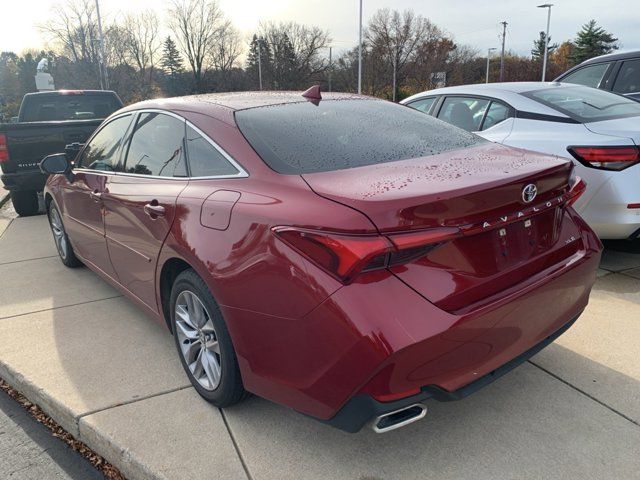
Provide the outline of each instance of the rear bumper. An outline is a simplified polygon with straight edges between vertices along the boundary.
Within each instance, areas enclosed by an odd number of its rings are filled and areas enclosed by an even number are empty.
[[[517,365],[515,360],[536,348],[573,321],[585,308],[595,279],[602,246],[597,237],[576,214],[572,214],[574,224],[583,241],[580,251],[553,267],[553,271],[517,285],[498,299],[468,312],[447,312],[430,302],[388,271],[373,272],[349,285],[339,289],[304,317],[296,319],[277,317],[222,307],[234,341],[245,387],[253,393],[321,420],[352,430],[381,409],[394,408],[396,404],[388,400],[401,398],[413,402],[425,398],[452,399],[464,396]],[[367,414],[354,420],[339,420],[351,417],[351,411],[360,409]],[[259,346],[247,342],[256,332],[261,332]],[[419,397],[410,397],[418,391]]]
[[[420,393],[392,402],[381,402],[376,400],[370,395],[360,394],[350,399],[338,412],[335,416],[330,419],[320,421],[347,432],[354,433],[361,429],[374,418],[429,399],[434,399],[438,401],[456,401],[464,398],[490,384],[526,361],[551,343],[571,327],[578,318],[579,314],[553,333],[528,350],[499,367],[474,381],[454,391],[444,390],[436,385],[429,385],[421,388]]]
[[[6,190],[13,191],[42,191],[46,182],[47,176],[36,170],[37,171],[31,171],[15,173],[5,173],[0,176]]]
[[[638,190],[638,177],[640,173],[640,164],[620,172],[594,171],[581,166],[576,168],[579,174],[587,178],[587,191],[584,196],[577,201],[575,205],[576,210],[597,234],[601,239],[627,239],[640,229],[640,208],[629,208],[630,204],[640,204],[640,190]]]

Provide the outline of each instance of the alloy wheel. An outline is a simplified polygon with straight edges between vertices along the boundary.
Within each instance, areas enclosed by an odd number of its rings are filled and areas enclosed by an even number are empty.
[[[67,241],[62,222],[60,215],[57,208],[53,207],[50,209],[49,216],[50,224],[58,252],[63,260],[67,258]]]
[[[178,296],[175,303],[175,319],[176,333],[182,356],[194,379],[206,390],[215,390],[219,385],[221,377],[221,362],[220,347],[211,316],[202,302],[196,294],[185,289]]]

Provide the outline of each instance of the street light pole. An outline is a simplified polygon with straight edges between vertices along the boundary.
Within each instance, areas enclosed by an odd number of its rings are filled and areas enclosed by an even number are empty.
[[[361,94],[362,88],[362,8],[363,10],[362,0],[359,0],[359,30],[358,53],[358,94]]]
[[[486,83],[489,83],[490,63],[490,56],[492,51],[496,50],[495,46],[491,48],[488,48],[487,56],[486,69]]]
[[[258,38],[258,64],[259,84],[259,89],[261,92],[263,88],[262,81],[262,70],[261,61],[261,57],[262,37]]]
[[[499,81],[502,82],[503,80],[504,66],[505,44],[506,32],[506,28],[508,24],[506,21],[502,21],[504,22],[499,22],[501,23],[503,27],[502,40],[501,55],[500,62],[500,70]]]
[[[332,90],[332,71],[333,67],[332,60],[332,46],[329,46],[329,58],[328,87],[329,92],[333,91]]]
[[[98,26],[98,30],[100,46],[100,73],[101,71],[100,80],[101,86],[104,90],[109,88],[108,72],[105,62],[104,40],[103,36],[101,18],[99,6],[99,0],[95,0]],[[104,84],[103,81],[103,74],[104,76]]]
[[[536,8],[548,8],[547,23],[545,39],[545,44],[543,60],[542,81],[545,82],[548,52],[549,36],[551,10],[551,9],[554,4],[541,4]]]

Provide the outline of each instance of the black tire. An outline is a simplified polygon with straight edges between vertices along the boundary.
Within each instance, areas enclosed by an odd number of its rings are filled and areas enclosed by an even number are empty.
[[[236,355],[228,330],[220,309],[203,280],[191,268],[179,274],[173,285],[170,300],[171,327],[174,334],[174,340],[183,367],[196,391],[206,400],[218,407],[228,407],[241,401],[249,395],[244,388]],[[176,305],[179,298],[183,299],[185,294],[194,294],[200,301],[213,325],[215,331],[211,334],[220,351],[215,354],[219,364],[219,383],[211,389],[204,387],[191,371],[187,363],[183,349],[187,345],[203,345],[200,340],[189,340],[178,332],[176,313]],[[206,378],[206,372],[201,375]],[[183,327],[186,322],[182,322]]]
[[[39,213],[39,205],[37,191],[12,191],[10,194],[13,205],[16,212],[19,216],[31,216]]]
[[[75,268],[83,265],[81,261],[77,258],[67,235],[62,221],[62,217],[56,205],[52,202],[47,211],[49,223],[57,250],[62,263],[69,268]]]

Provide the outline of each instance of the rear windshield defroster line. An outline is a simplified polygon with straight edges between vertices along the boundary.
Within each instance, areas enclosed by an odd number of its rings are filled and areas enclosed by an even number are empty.
[[[323,100],[317,106],[310,102],[283,104],[239,110],[235,115],[236,123],[245,137],[266,164],[278,173],[289,174],[302,174],[329,171],[392,162],[412,158],[434,155],[448,151],[472,146],[485,141],[479,137],[408,107],[374,99],[368,100]]]

